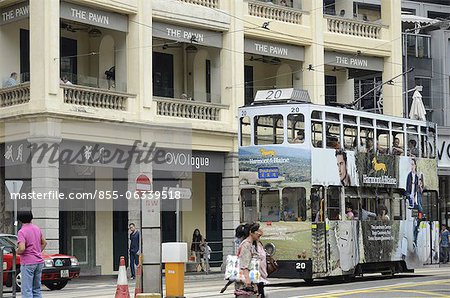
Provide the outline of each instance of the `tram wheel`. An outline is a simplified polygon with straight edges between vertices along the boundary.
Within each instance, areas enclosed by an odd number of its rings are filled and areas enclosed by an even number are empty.
[[[313,279],[311,278],[308,278],[304,279],[304,280],[306,284],[311,285],[313,284]]]

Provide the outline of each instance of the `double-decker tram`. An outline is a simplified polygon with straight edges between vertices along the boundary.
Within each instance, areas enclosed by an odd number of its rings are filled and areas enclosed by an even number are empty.
[[[254,104],[239,108],[239,175],[241,222],[260,222],[264,233],[262,242],[274,251],[279,268],[271,277],[298,278],[309,282],[314,279],[336,276],[351,277],[367,273],[378,272],[391,275],[401,272],[412,272],[414,268],[439,261],[438,184],[436,152],[436,125],[432,123],[343,108],[311,104],[306,91],[290,89],[258,91]]]

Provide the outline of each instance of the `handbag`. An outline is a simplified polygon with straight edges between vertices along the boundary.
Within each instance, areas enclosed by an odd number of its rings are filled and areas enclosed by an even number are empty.
[[[267,254],[266,256],[267,266],[267,271],[269,277],[272,273],[273,273],[278,270],[278,265],[276,261],[271,255]]]

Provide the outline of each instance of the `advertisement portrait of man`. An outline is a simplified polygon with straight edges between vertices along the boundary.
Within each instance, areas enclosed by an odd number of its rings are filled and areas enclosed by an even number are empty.
[[[351,181],[349,173],[347,167],[347,155],[345,151],[341,149],[340,150],[336,150],[336,153],[335,153],[338,170],[340,180],[342,185],[345,186],[351,186]]]

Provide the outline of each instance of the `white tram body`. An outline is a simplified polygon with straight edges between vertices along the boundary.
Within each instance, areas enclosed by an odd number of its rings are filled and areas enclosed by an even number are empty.
[[[257,98],[278,99],[274,101],[261,100],[239,109],[239,174],[241,217],[242,222],[260,221],[264,233],[263,242],[272,244],[276,248],[275,258],[280,266],[272,277],[313,279],[334,276],[352,276],[370,272],[380,272],[388,274],[410,271],[425,264],[438,263],[439,249],[438,198],[438,184],[436,150],[436,125],[432,123],[354,110],[346,108],[316,105],[309,103],[307,94],[303,91],[288,89],[263,91],[257,94]]]

